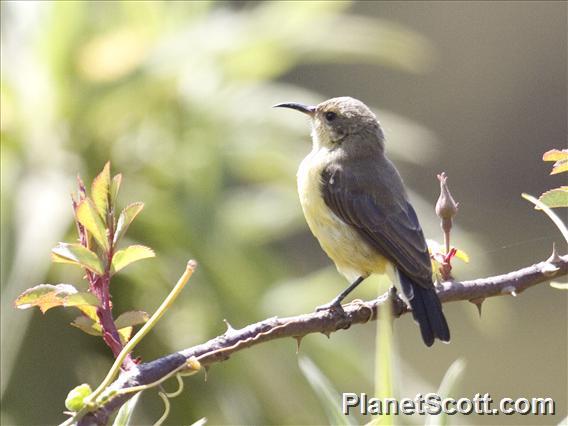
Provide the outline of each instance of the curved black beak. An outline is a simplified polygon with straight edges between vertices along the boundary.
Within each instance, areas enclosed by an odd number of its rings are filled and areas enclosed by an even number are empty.
[[[308,106],[298,103],[283,103],[272,106],[275,108],[288,108],[296,110],[311,116],[316,112],[316,107],[314,106]]]

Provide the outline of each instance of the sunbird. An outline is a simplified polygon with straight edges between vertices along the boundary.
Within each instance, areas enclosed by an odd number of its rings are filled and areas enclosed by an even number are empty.
[[[362,101],[349,97],[336,97],[323,102],[316,106],[309,106],[298,103],[282,103],[274,106],[298,110],[311,118],[313,148],[300,164],[297,175],[297,183],[300,201],[308,226],[338,270],[351,284],[329,303],[318,308],[342,311],[341,301],[370,275],[388,273],[389,263],[397,271],[402,292],[412,309],[413,316],[419,325],[423,341],[430,347],[436,338],[447,343],[450,339],[449,328],[433,283],[429,251],[415,211],[410,203],[400,174],[385,154],[385,139],[383,131],[375,115]]]

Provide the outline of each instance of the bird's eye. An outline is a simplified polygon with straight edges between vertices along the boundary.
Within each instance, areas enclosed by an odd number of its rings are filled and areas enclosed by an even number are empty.
[[[337,118],[337,114],[334,112],[330,111],[325,113],[325,118],[329,123]]]

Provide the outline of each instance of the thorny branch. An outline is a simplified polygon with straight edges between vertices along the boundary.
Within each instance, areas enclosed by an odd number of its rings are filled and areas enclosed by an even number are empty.
[[[345,316],[335,312],[325,311],[284,318],[270,318],[237,330],[229,325],[225,333],[200,345],[185,349],[150,362],[138,365],[123,373],[108,389],[120,392],[80,420],[79,425],[102,425],[107,423],[112,414],[136,393],[119,393],[130,387],[154,383],[187,362],[193,356],[205,367],[225,360],[238,351],[270,340],[289,337],[295,338],[298,342],[305,336],[312,333],[322,333],[327,335],[355,324],[362,324],[376,319],[378,310],[386,303],[392,302],[393,314],[395,318],[409,312],[409,308],[395,291],[390,291],[369,302],[355,301],[344,306]],[[443,303],[454,301],[470,301],[479,307],[486,298],[502,295],[516,295],[537,284],[568,275],[568,255],[558,256],[555,252],[548,260],[503,275],[467,281],[450,281],[441,283],[438,287],[438,295]]]

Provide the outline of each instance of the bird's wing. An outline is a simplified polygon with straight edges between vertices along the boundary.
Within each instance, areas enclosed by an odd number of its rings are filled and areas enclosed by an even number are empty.
[[[324,169],[321,176],[321,191],[326,204],[339,218],[356,229],[365,240],[381,254],[390,260],[415,283],[426,288],[432,288],[431,263],[429,253],[416,213],[406,198],[400,178],[394,168],[388,171],[390,179],[379,179],[378,170],[374,167],[368,168],[363,180],[361,168],[351,172],[334,164]]]

